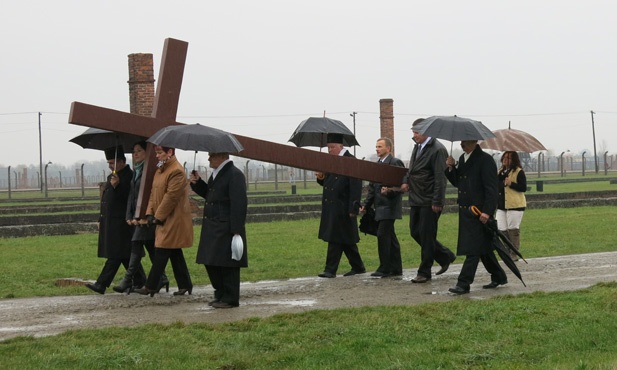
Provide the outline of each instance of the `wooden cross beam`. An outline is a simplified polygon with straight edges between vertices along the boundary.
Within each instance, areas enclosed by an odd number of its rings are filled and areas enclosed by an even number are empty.
[[[188,43],[178,40],[166,39],[164,49],[152,117],[147,117],[77,102],[72,102],[69,123],[73,124],[148,137],[164,127],[183,124],[176,121],[177,110]],[[243,146],[244,150],[235,155],[246,158],[298,168],[328,173],[332,173],[395,186],[400,185],[406,172],[405,168],[390,166],[348,157],[337,156],[234,134]],[[146,168],[142,178],[136,213],[144,218],[151,187],[156,162],[152,146],[148,144]]]

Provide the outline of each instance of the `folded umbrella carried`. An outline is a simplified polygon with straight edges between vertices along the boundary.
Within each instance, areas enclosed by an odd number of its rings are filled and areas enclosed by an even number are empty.
[[[492,245],[504,263],[521,281],[526,288],[526,285],[523,279],[520,271],[511,256],[510,251],[519,256],[526,264],[527,262],[516,248],[512,244],[506,236],[502,232],[498,230],[497,223],[495,219],[492,216],[484,225],[488,231],[493,235]],[[483,212],[476,206],[471,206],[470,210],[474,215],[479,217]]]

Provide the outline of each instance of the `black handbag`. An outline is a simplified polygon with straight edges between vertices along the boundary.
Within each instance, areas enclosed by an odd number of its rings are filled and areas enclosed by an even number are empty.
[[[377,235],[378,221],[375,220],[375,213],[374,209],[367,206],[366,211],[360,220],[359,226],[359,230],[365,234],[368,234],[376,236]]]

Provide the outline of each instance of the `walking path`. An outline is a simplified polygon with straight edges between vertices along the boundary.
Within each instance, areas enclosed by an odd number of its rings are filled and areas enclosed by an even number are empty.
[[[0,340],[26,335],[38,337],[52,335],[73,329],[119,326],[131,327],[148,323],[170,323],[181,321],[186,323],[205,322],[216,323],[233,321],[253,317],[266,317],[281,313],[296,313],[317,309],[387,305],[408,305],[441,302],[457,299],[484,300],[498,295],[574,290],[588,287],[600,282],[617,281],[617,252],[599,253],[528,259],[528,265],[521,261],[517,262],[527,287],[508,271],[509,284],[490,290],[484,290],[480,287],[491,280],[481,265],[469,295],[456,296],[449,293],[447,289],[455,285],[462,261],[459,257],[446,273],[425,284],[414,284],[410,281],[415,275],[416,269],[405,270],[402,278],[372,278],[369,273],[350,277],[339,276],[334,279],[310,277],[278,281],[264,281],[241,284],[241,306],[233,309],[213,309],[207,305],[213,294],[211,286],[195,287],[191,296],[173,296],[171,292],[159,294],[152,298],[148,296],[116,294],[12,299],[0,300]]]

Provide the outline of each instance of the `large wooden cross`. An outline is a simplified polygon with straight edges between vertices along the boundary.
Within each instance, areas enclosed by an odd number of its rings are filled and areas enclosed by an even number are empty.
[[[71,104],[69,123],[84,126],[149,137],[162,128],[172,125],[182,125],[176,118],[188,45],[186,42],[169,38],[165,41],[152,116],[147,117],[77,102]],[[324,153],[271,142],[234,134],[243,146],[244,150],[235,155],[246,158],[308,170],[337,174],[390,185],[399,186],[406,172],[405,168],[384,165],[349,157],[335,156]],[[147,158],[143,173],[136,212],[142,219],[145,215],[151,188],[152,178],[156,169],[156,161],[152,145],[148,145]]]

